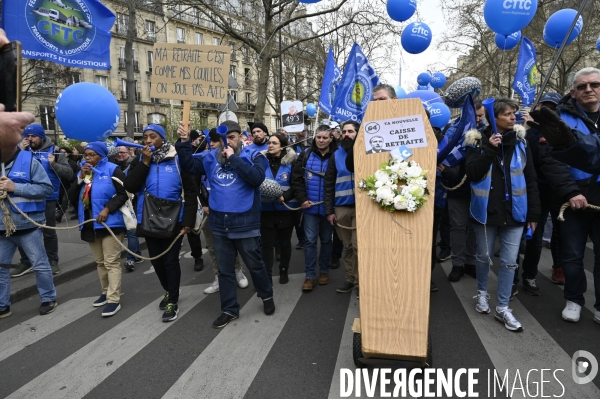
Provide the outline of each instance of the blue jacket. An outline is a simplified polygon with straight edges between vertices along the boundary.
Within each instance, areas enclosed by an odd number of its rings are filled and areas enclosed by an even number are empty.
[[[158,198],[174,201],[182,201],[182,182],[180,176],[180,172],[177,171],[176,158],[168,158],[159,163],[152,163],[149,168],[145,183],[145,191]],[[137,208],[137,219],[138,225],[142,223],[144,205],[145,201],[144,191],[138,195]],[[182,206],[180,211],[179,222],[183,221],[182,220],[184,208]]]
[[[264,156],[258,152],[253,151],[248,147],[243,148],[239,156],[233,155],[223,164],[219,162],[220,154],[218,154],[219,148],[210,152],[203,158],[193,158],[191,145],[188,141],[175,143],[175,147],[179,156],[180,164],[183,172],[194,174],[206,175],[211,189],[209,199],[209,225],[214,234],[240,233],[260,230],[261,223],[260,214],[261,201],[260,196],[260,186],[265,178],[266,160]]]
[[[292,186],[296,198],[299,204],[309,201],[314,203],[324,201],[325,175],[332,154],[331,150],[324,155],[312,148],[298,155],[297,161],[293,169],[292,180]],[[305,213],[326,216],[324,203],[301,211]]]
[[[558,160],[569,165],[579,168],[589,173],[600,174],[600,138],[598,135],[594,134],[587,135],[577,131],[572,131],[577,139],[575,143],[566,148],[553,148],[552,152],[552,156]]]
[[[95,219],[101,211],[105,208],[107,203],[117,194],[112,177],[117,165],[109,162],[107,158],[103,158],[95,167],[100,173],[94,171],[91,185],[90,216]],[[110,213],[104,223],[111,228],[125,228],[123,216],[121,212],[117,210]],[[85,216],[84,205],[81,199],[87,185],[83,184],[80,191],[78,205],[78,213],[79,223],[83,223]],[[101,224],[94,221],[94,230],[106,228]],[[83,231],[83,225],[78,228]]]
[[[53,187],[47,174],[39,161],[35,160],[26,152],[17,149],[17,153],[12,160],[5,164],[5,169],[7,177],[11,178],[11,173],[15,163],[23,165],[22,159],[30,159],[29,181],[14,182],[15,186],[15,192],[10,194],[11,198],[21,198],[25,200],[33,200],[44,205],[39,211],[26,212],[29,217],[38,223],[45,224],[45,202],[47,196],[51,195],[53,191]],[[14,222],[17,230],[31,229],[36,227],[19,213],[11,206],[10,209],[10,215]],[[2,217],[0,217],[0,231],[5,231],[5,228]],[[17,170],[14,172],[24,172],[27,176],[27,171]],[[8,207],[8,202],[6,199],[5,203]],[[19,166],[18,168],[23,169]]]

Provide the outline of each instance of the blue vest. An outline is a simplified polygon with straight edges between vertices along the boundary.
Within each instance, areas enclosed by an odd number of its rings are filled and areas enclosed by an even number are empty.
[[[510,172],[512,208],[512,216],[515,221],[520,222],[525,222],[528,208],[527,203],[527,191],[526,182],[524,176],[524,167],[527,161],[526,154],[526,149],[524,143],[519,140],[512,157],[510,165]],[[485,225],[487,221],[487,210],[491,185],[491,179],[493,163],[484,178],[477,182],[471,182],[472,193],[470,210],[472,218]]]
[[[108,162],[107,158],[103,158],[94,169],[101,173],[93,172],[90,203],[91,207],[91,217],[95,219],[101,211],[105,208],[105,204],[116,194],[116,190],[113,184],[112,176],[118,165]],[[120,210],[108,214],[107,220],[104,223],[111,228],[125,228],[123,216]],[[84,207],[83,203],[81,199],[85,189],[85,183],[81,188],[78,205],[78,214],[79,224],[85,220]],[[102,224],[94,222],[94,229],[102,229],[106,228]],[[83,230],[83,225],[78,228]]]
[[[203,164],[207,177],[207,182],[210,188],[209,203],[210,208],[220,212],[242,213],[249,211],[252,207],[255,195],[260,195],[258,187],[253,187],[240,177],[237,172],[228,163],[221,165],[217,159],[217,150],[210,151],[203,159]],[[243,161],[248,163],[252,168],[254,164],[253,159],[259,154],[248,146],[243,148],[239,156]]]
[[[254,144],[254,143],[249,145],[249,146],[244,147],[244,149],[248,149],[254,152],[259,152],[266,151],[268,148],[268,139],[264,144],[260,145]]]
[[[337,173],[335,187],[335,198],[334,205],[335,207],[342,206],[351,205],[355,203],[354,192],[354,174],[348,171],[345,164],[347,153],[341,146],[335,151],[335,161]]]
[[[277,176],[274,177],[270,167],[266,167],[266,177],[274,180],[278,182],[284,192],[291,190],[291,180],[292,164],[287,165],[281,165],[277,172]],[[291,211],[277,200],[273,202],[261,202],[261,211]],[[295,208],[299,207],[298,203],[295,199],[285,203],[290,207]]]
[[[24,184],[31,184],[31,164],[33,161],[33,156],[31,152],[27,151],[20,151],[13,163],[13,166],[6,177],[15,183]],[[9,196],[20,210],[26,213],[33,212],[40,212],[45,211],[46,205],[46,199],[29,199],[17,196],[13,193],[9,193]],[[14,212],[18,212],[15,206],[11,205],[11,207]]]
[[[580,118],[573,115],[569,113],[561,111],[560,116],[567,125],[571,128],[577,130],[586,135],[591,134],[586,124]],[[593,177],[593,175],[576,168],[569,166],[572,176],[576,181],[583,180]],[[600,183],[600,175],[596,181]]]
[[[51,196],[47,197],[46,200],[51,201],[59,199],[60,188],[61,184],[60,179],[51,166],[48,160],[48,154],[53,154],[55,146],[51,146],[43,151],[32,151],[33,157],[39,160],[44,168],[53,186],[54,190]],[[56,158],[59,155],[55,155]]]
[[[149,167],[149,171],[146,179],[144,191],[158,198],[174,201],[182,201],[182,184],[176,161],[177,157],[157,163],[151,163]],[[143,192],[138,196],[137,209],[137,217],[138,225],[142,223],[143,212],[145,197]],[[180,211],[179,222],[181,222],[183,215],[183,205]]]
[[[310,151],[310,154],[306,162],[304,173],[305,186],[307,195],[310,201],[315,202],[320,202],[324,200],[324,178],[310,171],[322,173],[324,177],[328,164],[330,158],[323,159],[317,155],[314,151]],[[323,204],[311,207],[307,209],[301,210],[305,213],[310,214],[317,214],[325,216],[325,209]]]

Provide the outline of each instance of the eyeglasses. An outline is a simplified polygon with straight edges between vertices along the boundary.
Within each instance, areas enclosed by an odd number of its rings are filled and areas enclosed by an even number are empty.
[[[86,153],[82,156],[84,156],[84,158],[92,158],[100,155],[96,154],[97,153]]]
[[[592,83],[588,83],[577,85],[576,88],[577,91],[585,91],[589,85],[591,89],[596,89],[600,88],[600,82],[590,82]]]

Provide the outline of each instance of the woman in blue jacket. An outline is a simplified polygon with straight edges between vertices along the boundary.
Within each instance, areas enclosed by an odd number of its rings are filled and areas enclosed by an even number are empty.
[[[279,267],[280,273],[279,284],[285,284],[289,282],[288,274],[289,264],[291,257],[291,238],[294,226],[299,222],[299,211],[292,211],[285,206],[283,201],[291,208],[297,208],[298,204],[294,199],[294,193],[291,186],[292,165],[296,159],[296,154],[292,148],[284,148],[289,144],[285,135],[275,134],[269,138],[267,151],[263,151],[270,165],[266,170],[266,178],[275,180],[282,187],[283,195],[273,202],[261,202],[261,235],[263,258],[269,277],[272,281],[273,255],[273,248],[276,240],[279,239],[281,257]]]
[[[107,161],[108,149],[104,142],[91,142],[84,149],[84,163],[81,168],[78,178],[79,192],[78,211],[79,223],[91,219],[96,219],[96,222],[83,224],[80,228],[82,240],[88,242],[96,262],[103,293],[93,304],[94,308],[106,305],[101,315],[107,317],[116,314],[120,309],[121,267],[120,263],[121,253],[120,243],[123,239],[126,230],[124,220],[120,209],[128,199],[127,194],[121,183],[117,182],[113,177],[123,182],[126,175],[114,164]],[[104,222],[113,232],[120,241],[115,240],[100,222]]]

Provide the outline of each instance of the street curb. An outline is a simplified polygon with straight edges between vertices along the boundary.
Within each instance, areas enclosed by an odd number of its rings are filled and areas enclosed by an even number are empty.
[[[85,263],[68,271],[62,272],[54,276],[53,279],[55,287],[62,284],[70,281],[96,270],[96,261],[90,261],[92,262]],[[10,302],[15,303],[27,298],[38,295],[38,290],[34,280],[34,284],[23,288],[15,292],[10,294]],[[147,245],[145,241],[140,244],[140,250],[144,250],[147,249]],[[126,258],[126,253],[123,249],[121,256],[121,259]]]

